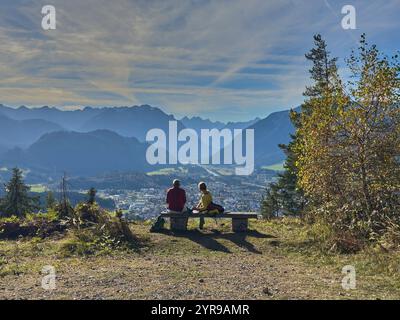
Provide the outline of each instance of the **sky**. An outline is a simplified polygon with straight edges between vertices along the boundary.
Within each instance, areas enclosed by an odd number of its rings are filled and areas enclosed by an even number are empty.
[[[382,51],[390,54],[400,49],[400,0],[213,0],[67,0],[0,0],[0,104],[16,107],[23,105],[35,107],[46,105],[68,110],[82,107],[127,106],[149,104],[180,117],[197,115],[214,120],[227,121],[238,121],[267,116],[271,112],[288,109],[299,105],[303,100],[302,92],[309,81],[308,70],[310,66],[303,55],[313,46],[313,34],[320,33],[325,38],[333,55],[339,57],[340,72],[346,77],[347,72],[344,60],[356,46],[361,33],[366,32],[368,42],[377,44]],[[43,16],[41,10],[44,5],[53,5],[56,9],[56,30],[43,30],[41,24]],[[342,29],[342,7],[349,4],[356,8],[356,30]]]

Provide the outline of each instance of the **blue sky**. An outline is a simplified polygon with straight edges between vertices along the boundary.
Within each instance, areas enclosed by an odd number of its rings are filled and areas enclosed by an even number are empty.
[[[308,81],[308,65],[303,55],[312,47],[312,34],[321,33],[325,38],[333,55],[338,56],[342,74],[346,74],[344,59],[357,44],[360,33],[365,32],[370,43],[375,43],[385,52],[390,53],[400,49],[400,0],[349,0],[345,1],[323,0],[207,0],[150,0],[67,0],[0,0],[0,103],[12,106],[39,106],[46,105],[69,109],[85,106],[117,106],[151,104],[177,116],[198,115],[216,120],[233,121],[264,117],[274,111],[287,109],[301,103],[303,90]],[[50,4],[57,9],[57,30],[44,31],[41,27],[41,7]],[[341,7],[349,3],[356,8],[357,30],[344,30],[341,26]]]

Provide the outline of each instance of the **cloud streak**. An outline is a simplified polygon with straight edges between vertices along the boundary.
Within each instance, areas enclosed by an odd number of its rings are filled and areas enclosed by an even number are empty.
[[[334,54],[343,57],[349,53],[360,33],[365,31],[385,49],[393,49],[393,43],[399,43],[398,28],[399,1],[353,1],[358,13],[357,19],[360,29],[355,31],[345,31],[340,28],[341,8],[345,1],[326,2],[314,0],[310,1],[291,0],[275,1],[253,0],[221,0],[217,1],[177,0],[121,0],[51,1],[57,10],[57,30],[45,31],[41,29],[41,7],[49,3],[41,0],[26,1],[3,0],[0,5],[0,41],[2,48],[0,55],[0,103],[12,105],[53,105],[65,107],[90,105],[94,106],[152,104],[179,115],[200,114],[213,119],[234,120],[266,115],[273,111],[298,105],[302,100],[302,93],[308,77],[304,54],[312,45],[312,34],[323,33]]]

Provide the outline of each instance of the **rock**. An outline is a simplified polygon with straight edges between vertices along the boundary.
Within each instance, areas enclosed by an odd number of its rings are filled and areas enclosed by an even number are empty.
[[[267,287],[263,289],[263,293],[269,296],[272,296],[273,294],[268,287]]]

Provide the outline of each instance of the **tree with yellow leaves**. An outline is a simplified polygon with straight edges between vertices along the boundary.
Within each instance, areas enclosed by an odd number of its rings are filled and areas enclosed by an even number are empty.
[[[358,52],[353,52],[347,62],[351,73],[351,80],[344,86],[337,72],[335,59],[330,59],[324,41],[319,37],[314,38],[317,45],[306,58],[313,60],[312,78],[315,84],[306,90],[305,94],[307,98],[303,105],[301,114],[296,117],[298,122],[294,150],[297,156],[296,166],[298,174],[298,184],[309,201],[307,210],[309,214],[330,224],[335,231],[349,233],[358,237],[370,237],[386,233],[387,222],[400,226],[400,113],[399,108],[400,84],[399,77],[400,67],[397,56],[389,58],[381,54],[375,45],[369,46],[363,34]]]

